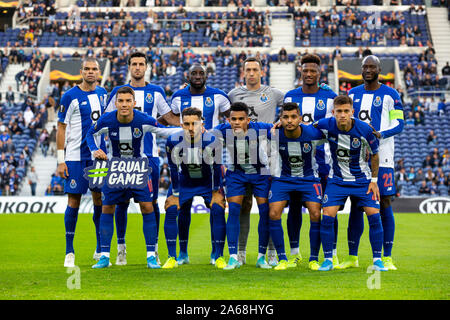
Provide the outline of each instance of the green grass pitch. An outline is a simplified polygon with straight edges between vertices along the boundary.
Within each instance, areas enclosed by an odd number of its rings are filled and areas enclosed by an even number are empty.
[[[31,214],[0,215],[0,299],[129,299],[196,300],[243,299],[247,300],[320,299],[449,299],[450,287],[450,215],[397,214],[394,253],[395,262],[399,270],[380,273],[377,279],[374,273],[367,273],[367,267],[372,263],[367,222],[361,242],[359,259],[360,268],[327,272],[310,271],[307,266],[309,251],[309,218],[304,214],[301,235],[301,250],[304,260],[299,267],[285,271],[263,270],[255,268],[257,249],[257,215],[252,215],[251,228],[246,265],[237,270],[229,271],[218,270],[208,264],[210,248],[209,215],[192,215],[189,247],[190,265],[184,265],[172,270],[151,270],[146,268],[146,258],[141,215],[129,215],[127,237],[128,265],[99,270],[90,269],[94,262],[92,258],[95,246],[94,226],[90,215],[84,214],[79,215],[75,239],[76,263],[80,268],[80,289],[69,289],[67,284],[73,274],[68,274],[63,266],[65,248],[63,215]],[[346,232],[348,215],[339,215],[338,254],[341,260],[347,254]],[[163,229],[164,214],[161,218],[159,246],[163,264],[167,255]],[[116,253],[116,240],[114,236],[110,259],[115,263]],[[368,289],[368,280],[380,288]],[[286,234],[286,252],[290,251]]]

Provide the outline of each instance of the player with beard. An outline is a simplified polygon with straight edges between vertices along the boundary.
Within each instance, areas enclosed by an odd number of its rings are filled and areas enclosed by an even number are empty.
[[[317,55],[311,54],[307,54],[302,57],[301,61],[303,86],[292,90],[286,93],[284,100],[285,103],[292,102],[297,103],[300,109],[303,124],[310,124],[315,121],[332,116],[333,100],[337,95],[327,86],[323,85],[319,85],[321,60]],[[299,243],[300,231],[302,223],[302,209],[297,197],[294,197],[290,204],[287,222],[287,227],[291,250],[291,258],[288,263],[289,267],[295,267],[302,259],[299,249]],[[327,178],[330,168],[330,157],[328,144],[317,146],[316,161],[319,167],[319,174],[323,190],[325,190]],[[336,248],[338,224],[335,218],[334,234],[336,238],[333,245],[333,258],[334,266],[338,264]],[[310,257],[310,262],[315,260]]]
[[[219,89],[210,87],[206,85],[207,75],[205,67],[198,63],[194,63],[188,70],[188,86],[175,92],[171,101],[171,108],[174,114],[180,117],[180,122],[182,122],[181,116],[184,109],[191,107],[195,107],[201,111],[204,119],[203,121],[205,130],[209,130],[218,125],[221,117],[228,117],[230,113],[230,101],[226,93]],[[191,218],[190,211],[180,212],[178,220],[180,251],[177,261],[179,265],[184,264],[189,262],[187,248],[190,222]],[[213,235],[212,215],[210,215],[212,251],[211,254],[211,264],[215,265],[215,254],[216,250]],[[177,204],[168,200],[165,205],[166,210]]]
[[[115,104],[117,91],[123,87],[131,87],[135,93],[136,109],[146,113],[156,119],[160,116],[159,120],[164,124],[179,126],[180,124],[178,117],[173,114],[166,100],[166,96],[162,87],[145,82],[145,74],[147,69],[148,63],[146,55],[141,52],[133,52],[128,59],[128,63],[131,78],[130,83],[116,87],[111,91],[107,105],[107,112],[116,110]],[[148,159],[151,170],[151,176],[153,192],[153,197],[152,201],[156,219],[157,227],[157,237],[159,233],[160,212],[157,202],[158,196],[160,167],[158,150],[155,133],[152,133],[145,136],[144,141],[144,151]],[[116,265],[127,265],[125,237],[127,222],[127,211],[129,202],[117,204],[115,216],[118,246],[118,253],[116,261]],[[159,264],[158,247],[158,241],[156,244],[156,257]]]

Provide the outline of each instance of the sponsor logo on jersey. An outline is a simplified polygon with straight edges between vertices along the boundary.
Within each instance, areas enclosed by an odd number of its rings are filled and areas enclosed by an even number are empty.
[[[324,110],[325,106],[325,105],[324,101],[320,99],[317,103],[316,106],[318,110]]]
[[[206,97],[205,102],[205,106],[210,107],[212,107],[213,106],[213,102],[211,98],[210,97]]]
[[[145,96],[145,101],[148,103],[152,103],[153,101],[153,97],[151,93],[147,93],[146,98]]]
[[[117,136],[117,132],[111,132],[111,136]]]
[[[189,105],[189,102],[184,102],[183,105]]]
[[[307,153],[311,151],[311,145],[308,143],[304,143],[303,148],[303,152]]]
[[[76,183],[75,179],[72,179],[70,183],[70,187],[73,189],[75,189],[77,187],[77,183]]]
[[[379,96],[377,96],[374,101],[373,104],[373,105],[377,107],[381,106],[381,97]]]
[[[138,128],[134,128],[133,135],[134,138],[138,138],[141,137],[142,133],[140,129]]]
[[[260,97],[261,102],[265,102],[268,101],[268,98],[266,94],[264,93],[262,93]]]
[[[361,144],[360,140],[357,138],[353,138],[352,144],[351,144],[353,148],[359,148]]]
[[[87,105],[87,101],[84,101],[80,104],[83,105]]]

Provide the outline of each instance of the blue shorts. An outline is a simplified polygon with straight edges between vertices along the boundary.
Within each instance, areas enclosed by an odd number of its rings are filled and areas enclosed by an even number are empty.
[[[338,206],[344,205],[349,196],[359,208],[364,207],[370,207],[379,209],[380,207],[379,201],[375,200],[372,193],[367,194],[369,183],[361,185],[362,184],[353,184],[355,185],[348,184],[344,185],[338,184],[331,180],[327,182],[327,186],[323,197],[322,204],[323,207]]]
[[[380,193],[380,196],[391,196],[396,194],[396,191],[394,177],[394,169],[392,168],[383,167],[379,167],[378,180],[378,185]]]
[[[102,205],[116,205],[120,203],[124,203],[128,202],[133,197],[135,202],[152,202],[153,197],[152,186],[152,181],[149,179],[147,187],[141,188],[110,188],[106,183],[102,188]]]
[[[251,186],[253,191],[253,196],[264,198],[268,198],[268,194],[270,189],[270,175],[250,174],[246,174],[241,171],[233,171],[227,170],[225,175],[224,182],[225,188],[224,188],[226,197],[229,198],[235,196],[242,196],[246,195],[246,190],[247,186]]]
[[[292,180],[275,178],[276,179],[272,179],[271,187],[270,189],[268,198],[270,203],[281,201],[285,201],[290,200],[290,194],[294,192],[300,192],[301,202],[308,202],[306,201],[321,203],[322,199],[322,187],[319,181],[296,181]]]
[[[90,189],[89,186],[89,180],[84,178],[84,169],[93,165],[93,160],[84,160],[80,161],[67,161],[65,162],[67,166],[68,170],[68,176],[65,180],[64,192],[72,194],[86,194],[88,187],[92,192],[101,192],[101,188],[94,188]]]
[[[186,188],[180,187],[179,196],[179,205],[181,206],[188,201],[192,199],[196,196],[200,196],[204,198],[205,203],[208,208],[212,198],[212,187],[207,187],[201,186],[203,187],[198,187]],[[167,195],[167,198],[171,196],[173,194],[172,185],[173,184],[170,184]]]
[[[158,199],[159,182],[160,174],[160,161],[159,157],[148,157],[148,164],[150,168],[151,166],[151,178],[152,184],[153,196],[152,200],[155,201]]]

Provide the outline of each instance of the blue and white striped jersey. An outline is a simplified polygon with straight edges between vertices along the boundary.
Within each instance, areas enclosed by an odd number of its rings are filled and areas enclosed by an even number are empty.
[[[372,125],[376,131],[380,132],[382,136],[380,143],[380,167],[385,167],[394,168],[394,136],[402,131],[404,124],[403,108],[399,94],[396,90],[382,83],[379,89],[372,91],[365,90],[364,84],[351,89],[348,96],[352,99],[356,117],[363,121]]]
[[[58,115],[58,121],[66,124],[66,146],[65,161],[73,161],[92,160],[91,153],[85,141],[86,134],[94,122],[98,120],[105,110],[106,105],[107,91],[103,88],[98,86],[92,91],[83,91],[79,86],[75,86],[63,94],[61,100]],[[98,144],[101,141],[101,137],[98,137]]]
[[[174,114],[180,114],[180,122],[181,120],[181,112],[186,108],[191,107],[195,107],[201,110],[204,118],[204,125],[207,130],[211,129],[219,124],[219,114],[225,112],[230,109],[231,103],[226,93],[221,90],[207,86],[205,92],[202,94],[196,95],[191,93],[188,85],[187,87],[176,91],[172,97],[171,104],[171,108]]]
[[[297,103],[300,109],[300,113],[302,116],[302,123],[309,124],[324,118],[332,117],[333,101],[337,94],[330,90],[325,90],[321,88],[314,94],[307,94],[303,92],[302,87],[297,88],[287,92],[284,98],[284,103],[291,102]],[[319,171],[321,175],[328,175],[330,158],[329,150],[327,144],[317,147],[316,160],[319,166]]]
[[[147,157],[144,148],[144,137],[146,133],[152,133],[169,135],[180,130],[179,128],[166,128],[157,123],[156,119],[142,112],[135,110],[133,120],[129,123],[120,123],[117,119],[117,110],[102,115],[99,119],[91,128],[88,132],[86,137],[89,149],[93,152],[100,148],[96,143],[94,137],[104,134],[109,136],[110,144],[110,148],[108,158],[114,157],[131,158]]]
[[[273,124],[269,124],[261,122],[250,122],[246,134],[238,137],[233,132],[229,123],[224,123],[213,128],[218,131],[212,131],[213,134],[219,133],[216,136],[224,140],[227,154],[225,158],[227,162],[225,164],[228,170],[233,171],[242,171],[247,174],[270,174],[268,159],[268,136]]]
[[[168,162],[170,169],[171,178],[173,193],[176,194],[180,192],[180,186],[191,189],[199,187],[203,188],[210,185],[211,190],[218,190],[221,186],[221,179],[222,173],[221,166],[221,162],[214,161],[215,155],[215,148],[214,146],[215,136],[208,132],[203,133],[200,140],[196,142],[186,139],[183,130],[179,130],[179,132],[170,136],[166,143],[166,147]],[[220,152],[223,149],[219,148]]]
[[[116,103],[116,93],[119,88],[126,86],[132,88],[135,93],[136,109],[143,112],[156,119],[160,116],[162,116],[171,111],[171,110],[166,100],[166,96],[164,90],[159,86],[147,83],[144,87],[134,87],[129,84],[122,85],[114,88],[111,92],[108,99],[106,112],[116,110],[115,101]],[[147,157],[158,157],[158,150],[156,142],[156,138],[154,134],[147,134],[144,139],[144,151]]]
[[[318,165],[315,158],[316,147],[326,142],[325,138],[321,131],[316,129],[311,125],[307,125],[301,124],[302,132],[300,137],[294,139],[286,137],[283,128],[278,129],[274,135],[269,135],[271,142],[271,163],[274,164],[274,176],[296,181],[300,178],[302,180],[311,180],[315,181],[319,179],[318,169]]]
[[[371,154],[377,154],[379,144],[378,140],[373,133],[373,129],[369,125],[358,119],[354,119],[353,127],[347,132],[338,129],[336,119],[333,117],[320,120],[313,125],[324,133],[329,143],[332,161],[329,176],[335,182],[343,184],[367,184],[371,178],[371,170],[367,156],[367,151]]]

